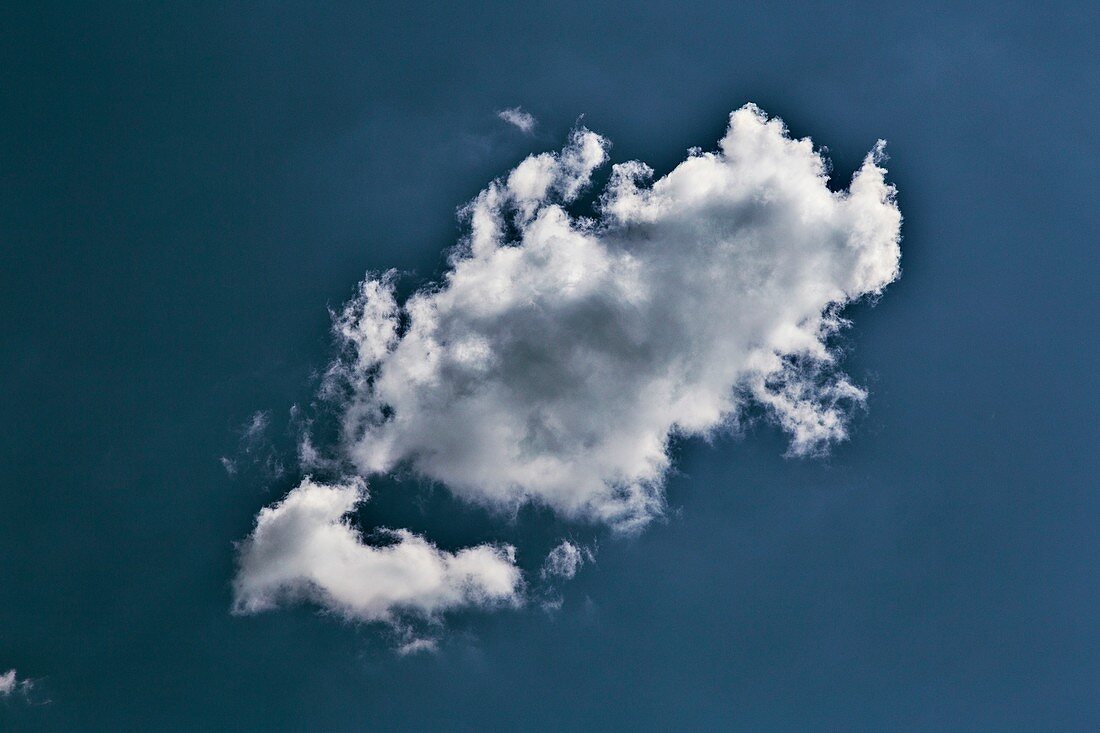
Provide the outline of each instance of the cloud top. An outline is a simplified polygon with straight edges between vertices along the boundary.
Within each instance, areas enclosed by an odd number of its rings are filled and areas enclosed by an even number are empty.
[[[572,205],[607,159],[608,141],[581,127],[559,153],[532,155],[488,187],[462,212],[470,231],[454,252],[444,280],[398,303],[392,273],[367,279],[334,324],[345,352],[329,372],[329,388],[344,395],[343,445],[358,472],[367,476],[404,466],[445,485],[463,499],[508,511],[528,501],[548,506],[565,517],[605,523],[621,530],[636,530],[664,510],[663,482],[670,465],[668,446],[672,437],[707,435],[737,423],[747,407],[758,406],[791,436],[790,453],[811,454],[847,437],[847,411],[866,397],[838,368],[828,338],[845,324],[837,312],[851,301],[880,292],[899,275],[901,216],[882,167],[882,142],[868,155],[845,191],[829,190],[826,162],[808,139],[791,139],[781,121],[748,104],[730,115],[728,130],[714,153],[694,151],[668,175],[652,182],[653,171],[639,161],[616,164],[591,216],[571,214]],[[308,524],[350,549],[344,557],[373,557],[338,520],[351,493],[330,489],[328,508]],[[312,564],[297,573],[349,608],[387,608],[389,603],[349,601],[347,593],[362,599]],[[498,577],[498,596],[509,595],[504,558],[487,548],[475,556]],[[260,518],[257,536],[282,517],[305,510],[289,500]],[[403,544],[432,556],[413,538],[399,535]],[[247,598],[269,599],[266,590]]]
[[[279,503],[260,511],[253,533],[241,544],[238,573],[234,586],[234,611],[247,614],[272,609],[282,603],[309,599],[351,620],[397,623],[405,616],[431,620],[444,612],[464,608],[487,608],[520,603],[521,573],[514,563],[514,548],[507,546],[480,545],[451,553],[406,530],[383,530],[389,543],[379,546],[367,544],[346,517],[367,495],[360,481],[329,485],[306,479]]]

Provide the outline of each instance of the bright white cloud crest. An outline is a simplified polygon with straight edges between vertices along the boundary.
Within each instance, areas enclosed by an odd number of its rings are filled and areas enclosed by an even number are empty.
[[[313,600],[352,620],[393,622],[406,615],[429,619],[458,608],[515,605],[520,601],[521,575],[514,563],[513,547],[482,545],[452,553],[438,549],[425,539],[406,530],[388,530],[390,544],[379,546],[365,544],[357,531],[344,518],[367,496],[360,481],[330,486],[306,479],[281,502],[260,511],[253,534],[242,543],[235,589],[235,611],[245,614],[272,609],[284,601]]]
[[[636,529],[661,513],[670,437],[708,434],[734,423],[747,405],[758,404],[791,436],[791,453],[809,454],[846,437],[846,412],[866,395],[837,370],[826,339],[843,325],[836,312],[850,301],[878,293],[898,276],[901,217],[880,163],[882,142],[869,154],[846,191],[829,191],[826,164],[809,139],[791,140],[781,122],[748,105],[733,113],[717,153],[693,153],[669,174],[647,185],[653,171],[637,161],[615,165],[593,220],[566,211],[606,159],[607,141],[581,128],[560,153],[533,155],[482,192],[464,211],[471,227],[442,283],[397,303],[391,275],[367,280],[335,323],[350,355],[331,369],[330,380],[349,389],[343,436],[348,454],[362,475],[390,472],[401,464],[444,484],[461,498],[507,511],[534,500],[569,518],[603,522],[621,530]],[[321,522],[345,571],[366,558],[348,529],[335,521],[347,508],[335,501]],[[351,609],[370,583],[329,576],[316,583]],[[261,517],[257,532],[294,506],[289,500]],[[424,552],[413,538],[402,535],[401,545]],[[476,557],[503,562],[493,550]],[[507,582],[492,586],[506,596]]]

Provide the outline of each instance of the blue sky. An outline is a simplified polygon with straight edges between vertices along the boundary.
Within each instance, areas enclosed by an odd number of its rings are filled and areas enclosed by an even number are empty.
[[[554,5],[440,7],[6,8],[0,21],[0,313],[4,314],[0,518],[0,728],[15,730],[1086,730],[1100,723],[1095,428],[1097,168],[1096,9],[1086,4],[848,5]],[[686,254],[644,256],[643,240],[609,234],[582,252],[638,254],[642,273],[672,274],[649,316],[633,322],[608,292],[628,292],[619,276],[598,281],[589,322],[545,292],[536,340],[510,339],[533,322],[448,311],[449,343],[477,331],[462,353],[533,361],[478,382],[484,394],[521,394],[528,398],[476,403],[480,414],[530,427],[524,455],[568,461],[519,481],[535,505],[509,490],[528,465],[486,459],[467,442],[446,454],[447,424],[481,436],[480,426],[427,388],[401,392],[418,360],[385,356],[395,387],[341,385],[341,399],[317,399],[338,352],[330,317],[352,304],[366,274],[396,269],[395,304],[446,276],[449,250],[470,231],[455,211],[532,155],[566,150],[578,126],[602,136],[606,159],[569,209],[587,216],[613,165],[639,159],[665,177],[697,147],[716,152],[734,111],[751,102],[827,152],[834,191],[846,188],[879,138],[901,215],[900,274],[854,280],[842,243],[865,217],[837,211],[801,230],[782,216],[809,200],[786,195],[799,161],[784,153],[767,186],[779,202],[757,217],[762,260],[731,260],[720,289],[707,291]],[[655,363],[681,387],[708,363],[743,394],[760,369],[727,336],[805,360],[805,352],[746,325],[835,286],[860,298],[840,312],[852,325],[829,338],[836,364],[779,380],[826,405],[843,376],[867,398],[841,400],[844,430],[791,455],[793,427],[761,392],[744,399],[741,429],[672,440],[668,469],[610,456],[605,439],[690,418],[707,434],[708,419],[651,403]],[[307,469],[337,507],[319,524],[356,562],[333,566],[331,553],[302,554],[301,532],[258,543],[257,516],[284,517]],[[388,605],[365,580],[373,557],[360,541],[420,551],[446,580]],[[741,224],[721,207],[761,192],[752,182],[697,210],[675,198],[677,217],[633,222],[694,252],[690,233]],[[534,369],[578,375],[567,355],[582,347],[617,380],[522,381]],[[416,415],[402,431],[368,418],[362,442],[338,432],[348,405],[385,415]],[[577,549],[577,572],[540,573],[547,554],[564,540]],[[559,411],[527,412],[537,397],[520,387],[564,389]],[[627,475],[643,501],[626,507],[601,486]],[[553,432],[555,424],[584,425],[589,451],[559,452],[579,431]],[[737,303],[727,324],[701,306],[723,296]],[[772,171],[758,158],[729,156],[733,172]],[[789,263],[791,278],[740,277],[763,261],[762,274]],[[331,521],[363,494],[349,531]],[[518,106],[536,122],[517,126],[497,114]],[[574,168],[550,170],[559,200]],[[308,434],[320,457],[303,466],[300,441]],[[887,224],[872,250],[890,255]],[[696,175],[681,177],[688,195],[703,189]],[[626,333],[639,352],[611,348]],[[579,283],[602,271],[586,259]],[[727,404],[693,395],[692,408]],[[755,305],[748,292],[780,293]]]

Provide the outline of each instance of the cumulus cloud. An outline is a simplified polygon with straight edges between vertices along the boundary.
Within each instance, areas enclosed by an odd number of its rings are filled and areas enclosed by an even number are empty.
[[[460,498],[506,511],[534,501],[568,518],[602,522],[621,530],[638,529],[663,511],[669,440],[678,436],[706,436],[735,425],[755,405],[791,436],[790,454],[812,454],[847,436],[847,414],[867,396],[839,370],[828,338],[845,325],[838,312],[851,301],[879,293],[899,275],[901,217],[885,175],[881,140],[867,156],[846,190],[830,191],[826,162],[808,139],[791,139],[781,121],[748,104],[730,115],[728,130],[713,153],[694,150],[673,171],[654,181],[652,169],[638,161],[615,164],[590,217],[569,211],[608,156],[608,141],[588,129],[577,129],[561,152],[531,155],[506,176],[493,182],[462,211],[470,231],[454,251],[443,281],[398,302],[392,273],[367,279],[334,323],[345,352],[329,372],[328,391],[344,395],[343,446],[358,472],[366,476],[405,467],[444,484]],[[334,534],[348,547],[363,548],[349,529],[336,521],[344,504],[308,524]],[[298,511],[290,502],[262,517],[256,535],[279,517]],[[294,577],[312,577],[324,563],[314,560]],[[483,550],[482,558],[508,566],[494,550]],[[373,557],[371,549],[354,549],[349,557]],[[270,599],[267,589],[244,597]],[[507,596],[509,581],[496,586]]]
[[[584,563],[595,559],[590,549],[578,546],[564,539],[560,544],[552,549],[548,554],[540,571],[540,575],[544,580],[554,577],[568,580],[573,578]]]
[[[387,545],[368,545],[345,517],[368,496],[361,480],[332,485],[317,483],[307,478],[282,501],[259,512],[253,533],[241,544],[233,610],[241,614],[255,613],[300,600],[311,600],[351,620],[397,623],[406,617],[434,620],[443,612],[464,608],[489,608],[520,603],[523,583],[510,546],[479,545],[452,553],[439,549],[424,538],[405,530],[384,530]],[[426,640],[412,640],[408,652],[426,650]]]
[[[32,684],[30,680],[20,680],[15,669],[11,669],[4,673],[0,673],[0,697],[7,697],[19,691],[28,691]]]
[[[517,106],[517,107],[503,109],[497,112],[497,116],[502,120],[516,127],[525,133],[530,134],[533,130],[537,123],[536,118],[528,112]]]

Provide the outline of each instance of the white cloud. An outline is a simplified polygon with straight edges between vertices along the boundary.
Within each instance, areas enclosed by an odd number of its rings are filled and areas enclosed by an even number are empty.
[[[580,547],[564,539],[560,544],[551,550],[548,554],[539,573],[544,580],[553,577],[572,579],[584,563],[594,559],[593,553],[587,548]]]
[[[399,645],[396,649],[396,653],[400,656],[407,656],[420,653],[433,653],[438,651],[438,641],[434,639],[415,637]]]
[[[517,107],[503,109],[497,112],[497,116],[502,120],[520,129],[522,132],[530,134],[533,130],[537,123],[536,118],[528,112],[517,106]]]
[[[270,423],[270,412],[262,410],[254,413],[245,427],[242,434],[242,440],[249,444],[254,444],[261,440]]]
[[[452,553],[441,550],[408,530],[385,530],[390,543],[382,546],[366,545],[359,533],[345,518],[367,496],[361,482],[327,485],[306,479],[281,502],[260,511],[253,533],[241,544],[233,610],[239,613],[253,613],[271,609],[286,601],[311,600],[349,619],[395,623],[404,616],[432,620],[445,611],[473,607],[489,608],[520,603],[522,581],[520,572],[514,563],[514,549],[508,546],[481,545]]]
[[[622,530],[636,529],[664,510],[663,480],[671,462],[666,448],[671,437],[707,435],[735,424],[747,406],[758,405],[791,436],[790,453],[808,455],[846,437],[846,412],[866,396],[838,370],[827,338],[845,324],[836,312],[852,300],[878,293],[898,276],[901,217],[880,163],[882,142],[868,155],[846,191],[829,191],[825,163],[808,139],[791,140],[781,122],[748,105],[736,111],[716,153],[693,152],[669,174],[647,186],[652,171],[639,161],[615,165],[593,220],[572,215],[564,208],[589,184],[593,171],[605,162],[608,143],[597,134],[579,128],[561,153],[534,155],[485,189],[463,212],[471,227],[442,282],[398,304],[391,274],[367,280],[334,324],[348,351],[329,373],[329,391],[348,390],[343,428],[346,451],[362,475],[385,473],[404,465],[449,487],[459,497],[504,511],[533,500],[569,518],[603,522]]]
[[[27,692],[31,687],[33,683],[29,680],[22,680],[18,679],[16,669],[11,669],[4,673],[0,673],[0,697],[7,697],[19,691]]]

